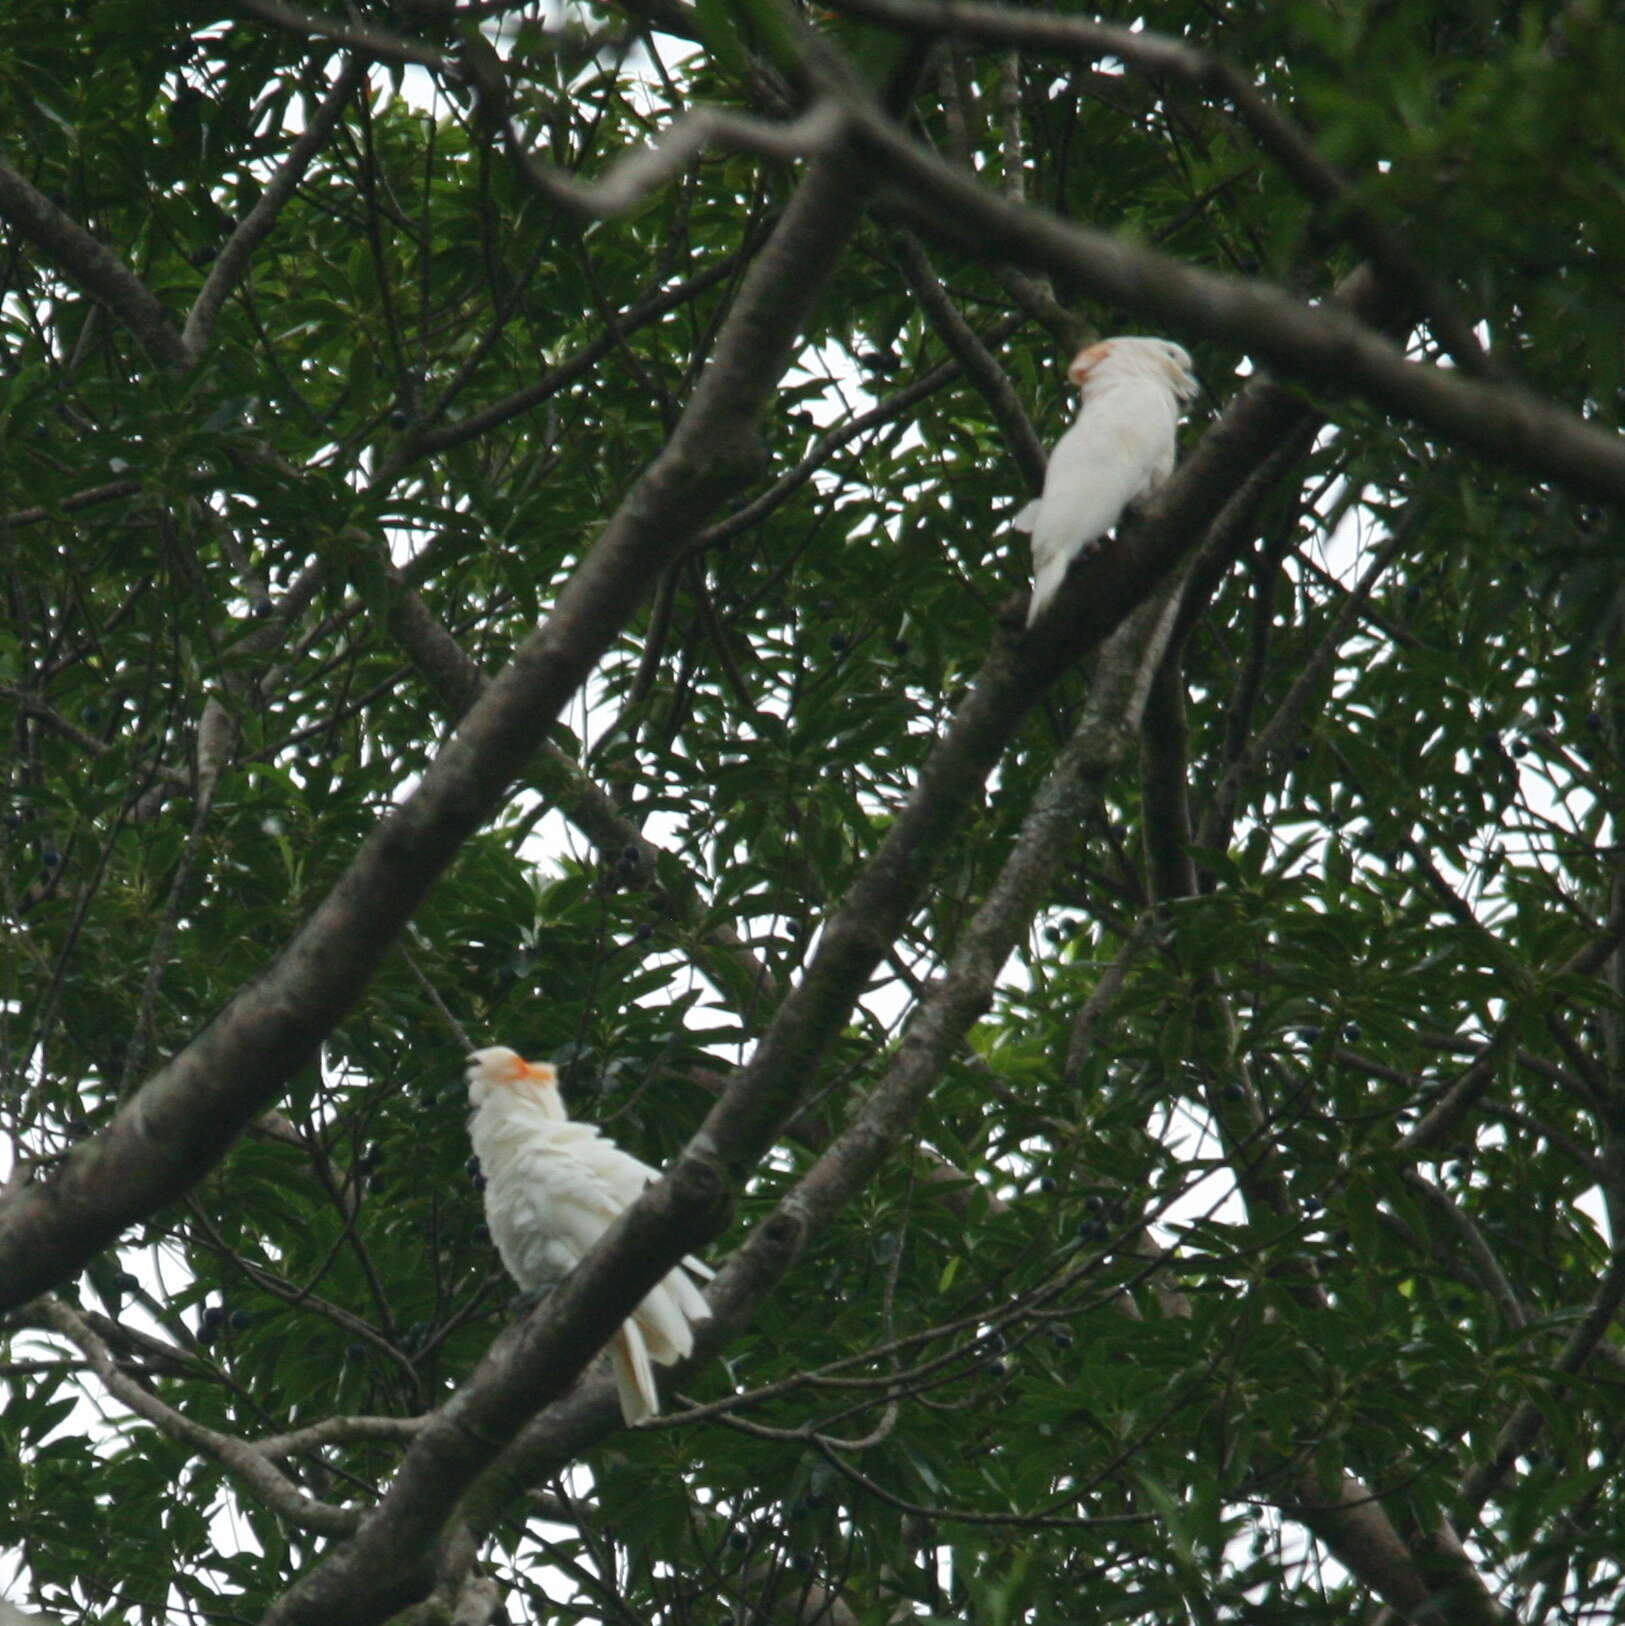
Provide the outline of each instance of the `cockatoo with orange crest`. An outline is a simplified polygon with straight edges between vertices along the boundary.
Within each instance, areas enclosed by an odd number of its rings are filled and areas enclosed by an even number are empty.
[[[571,1271],[659,1172],[623,1150],[594,1126],[568,1119],[553,1065],[528,1062],[510,1049],[498,1046],[473,1051],[467,1070],[473,1148],[485,1179],[484,1201],[489,1229],[505,1267],[522,1289],[534,1293],[549,1289]],[[623,1416],[630,1426],[658,1412],[658,1396],[651,1362],[670,1365],[693,1351],[693,1325],[711,1313],[694,1279],[713,1273],[695,1258],[683,1260],[649,1292],[611,1340],[609,1348]]]
[[[1180,407],[1198,390],[1189,354],[1176,343],[1156,338],[1124,336],[1103,340],[1078,352],[1067,373],[1080,392],[1080,413],[1050,454],[1042,496],[1026,505],[1011,523],[1030,534],[1035,578],[1027,616],[1029,627],[1054,596],[1074,559],[1115,525],[1126,507],[1151,495],[1173,472]]]

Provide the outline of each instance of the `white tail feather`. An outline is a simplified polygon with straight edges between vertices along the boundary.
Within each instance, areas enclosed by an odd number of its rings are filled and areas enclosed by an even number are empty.
[[[1056,594],[1066,576],[1071,559],[1068,555],[1052,559],[1037,569],[1030,599],[1026,625],[1030,627]]]
[[[635,1321],[628,1320],[612,1337],[609,1348],[623,1418],[629,1427],[658,1413],[659,1403],[655,1377],[642,1333]]]

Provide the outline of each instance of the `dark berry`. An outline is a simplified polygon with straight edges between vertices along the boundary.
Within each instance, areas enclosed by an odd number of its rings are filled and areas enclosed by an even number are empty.
[[[242,1309],[234,1309],[229,1313],[228,1322],[233,1331],[244,1331],[253,1324],[254,1318],[252,1312]]]
[[[1351,1044],[1358,1042],[1362,1032],[1360,1024],[1355,1021],[1350,1021],[1344,1026],[1343,1033],[1344,1040]]]
[[[828,641],[830,650],[837,655],[844,653],[849,646],[849,640],[844,634],[834,633],[829,636]]]
[[[1513,743],[1511,750],[1513,757],[1522,758],[1527,755],[1529,748],[1527,741],[1520,739]]]
[[[363,1344],[358,1342],[352,1342],[345,1347],[344,1355],[346,1360],[353,1361],[358,1361],[365,1357],[368,1348]]]
[[[47,870],[57,869],[63,861],[61,853],[53,848],[46,848],[42,854],[42,863]]]
[[[273,605],[271,599],[262,596],[256,600],[253,606],[253,613],[256,618],[266,619],[273,614]]]
[[[891,647],[893,654],[899,657],[906,657],[910,652],[910,643],[905,639],[900,637],[893,640]]]
[[[1406,601],[1413,604],[1419,601],[1422,596],[1422,586],[1417,583],[1407,583],[1404,589],[1404,597]]]
[[[84,707],[83,719],[87,727],[94,727],[98,725],[101,719],[100,709],[94,705]]]
[[[211,1305],[204,1308],[201,1314],[201,1326],[208,1328],[218,1328],[225,1321],[227,1313],[223,1306],[215,1306]]]
[[[1239,1083],[1232,1080],[1223,1085],[1221,1091],[1222,1098],[1229,1102],[1238,1102],[1244,1099],[1245,1091]]]
[[[198,1327],[197,1342],[204,1347],[209,1347],[217,1340],[220,1330],[218,1326],[204,1322]]]
[[[389,418],[391,427],[398,431],[406,430],[411,420],[409,413],[403,408],[397,407],[391,411]]]
[[[627,844],[618,856],[618,863],[624,869],[628,870],[635,869],[641,863],[641,850],[636,844]]]
[[[1001,1358],[988,1363],[988,1372],[995,1377],[1002,1377],[1008,1374],[1010,1364]]]
[[[636,941],[643,942],[650,940],[654,934],[654,926],[647,922],[642,922],[635,930],[634,937]]]
[[[1038,1189],[1043,1193],[1053,1193],[1057,1188],[1057,1184],[1053,1177],[1045,1176],[1038,1181]]]
[[[1299,1028],[1299,1037],[1306,1042],[1312,1044],[1318,1041],[1323,1033],[1321,1027],[1314,1025],[1310,1025]]]
[[[1311,756],[1311,751],[1308,745],[1300,743],[1293,746],[1291,754],[1293,761],[1300,763],[1308,761]]]
[[[1072,1347],[1074,1341],[1074,1337],[1071,1331],[1064,1327],[1054,1327],[1050,1335],[1053,1344],[1056,1348],[1065,1349]]]
[[[1320,1199],[1313,1196],[1303,1198],[1303,1207],[1305,1212],[1312,1215],[1320,1212],[1323,1206]]]
[[[728,1547],[737,1552],[742,1552],[749,1548],[750,1540],[749,1533],[742,1529],[734,1528],[728,1535]]]

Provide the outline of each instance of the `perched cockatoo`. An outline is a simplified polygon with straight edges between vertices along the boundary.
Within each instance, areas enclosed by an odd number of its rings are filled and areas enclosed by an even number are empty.
[[[1179,409],[1198,389],[1189,354],[1178,344],[1157,338],[1124,336],[1103,340],[1080,351],[1069,366],[1068,377],[1080,390],[1080,413],[1050,454],[1042,496],[1026,505],[1011,523],[1032,536],[1034,583],[1028,615],[1029,627],[1053,597],[1073,560],[1115,524],[1127,506],[1146,497],[1166,480],[1174,467]]]
[[[484,1201],[489,1229],[505,1267],[524,1291],[549,1290],[571,1270],[659,1173],[620,1148],[593,1125],[568,1120],[553,1065],[528,1062],[506,1047],[494,1046],[472,1052],[467,1070],[473,1148],[485,1179]],[[688,1257],[654,1287],[613,1337],[609,1347],[623,1416],[630,1426],[658,1412],[658,1397],[651,1361],[669,1365],[692,1352],[693,1324],[711,1313],[692,1276],[707,1278],[713,1273],[699,1261]]]

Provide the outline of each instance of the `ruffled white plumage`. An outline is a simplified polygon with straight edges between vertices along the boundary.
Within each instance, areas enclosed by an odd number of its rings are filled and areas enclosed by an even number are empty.
[[[659,1174],[590,1125],[567,1119],[551,1067],[529,1065],[501,1046],[475,1052],[469,1069],[472,1144],[484,1175],[487,1223],[504,1266],[524,1290],[537,1293],[553,1286],[581,1261],[616,1218]],[[609,1345],[624,1417],[632,1424],[658,1411],[658,1395],[651,1363],[671,1364],[693,1351],[693,1323],[709,1317],[709,1308],[693,1278],[713,1274],[699,1261],[689,1257],[651,1289]]]
[[[1117,337],[1086,348],[1072,362],[1068,376],[1080,387],[1079,415],[1051,451],[1042,495],[1018,511],[1011,524],[1031,533],[1034,581],[1027,618],[1030,626],[1056,593],[1073,560],[1116,523],[1127,506],[1148,496],[1167,479],[1174,466],[1180,406],[1197,388],[1188,354],[1179,346],[1160,339]]]

